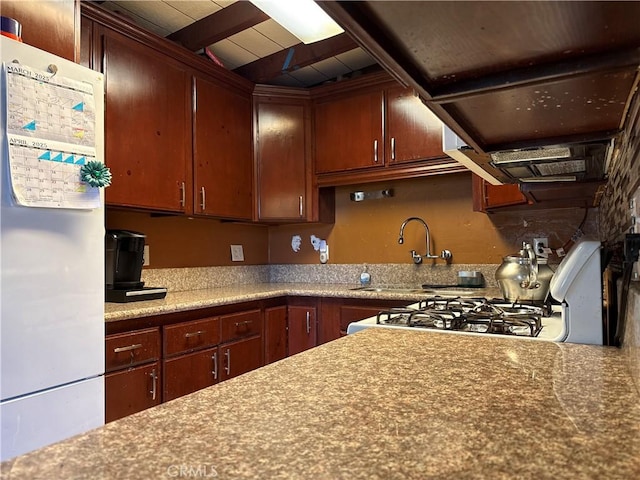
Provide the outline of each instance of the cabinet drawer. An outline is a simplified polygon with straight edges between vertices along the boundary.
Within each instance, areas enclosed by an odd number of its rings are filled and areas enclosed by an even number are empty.
[[[164,327],[164,355],[168,356],[180,353],[193,351],[199,349],[217,345],[220,341],[220,323],[218,317],[213,317]]]
[[[160,337],[158,328],[151,328],[142,330],[120,334],[108,335],[105,340],[105,368],[107,372],[129,367],[147,362],[159,360],[160,356]]]
[[[220,317],[222,332],[222,337],[221,341],[224,343],[232,340],[238,338],[261,334],[262,330],[262,320],[261,311],[257,309],[254,310],[227,315]]]

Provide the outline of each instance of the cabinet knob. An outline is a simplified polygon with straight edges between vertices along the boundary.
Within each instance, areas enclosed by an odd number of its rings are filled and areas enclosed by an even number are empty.
[[[200,205],[203,212],[204,211],[206,207],[206,197],[205,188],[206,187],[202,186],[200,191],[201,195],[201,201]]]
[[[306,313],[306,328],[307,334],[310,334],[311,329],[310,320],[310,313],[308,310]]]
[[[218,378],[218,361],[217,352],[212,355],[213,369],[212,373],[214,380],[217,380]]]
[[[373,144],[374,162],[377,163],[378,163],[378,140],[376,139]]]
[[[299,197],[299,216],[302,217],[303,217],[303,197],[301,194]]]
[[[157,378],[156,369],[154,368],[150,374],[150,376],[152,380],[152,389],[150,392],[152,396],[152,400],[156,401],[157,389]]]
[[[396,145],[395,138],[396,137],[392,137],[390,141],[391,147],[391,160],[394,161],[396,160],[395,143]]]
[[[181,197],[180,204],[183,207],[185,207],[186,203],[186,193],[185,182],[183,181],[180,186]]]
[[[224,368],[227,375],[231,374],[230,373],[230,351],[228,348],[225,352],[225,366]]]

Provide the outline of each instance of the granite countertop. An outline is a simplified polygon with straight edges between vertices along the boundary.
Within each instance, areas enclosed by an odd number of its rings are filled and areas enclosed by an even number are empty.
[[[105,479],[206,477],[225,479],[347,479],[504,478],[623,479],[640,478],[640,399],[620,350],[606,347],[455,334],[368,329],[307,351],[214,386],[117,421],[93,431],[1,464],[3,478],[75,478]]]
[[[305,296],[371,299],[394,299],[414,301],[434,295],[431,293],[424,293],[405,291],[372,291],[354,290],[354,285],[335,284],[278,283],[264,283],[207,289],[173,292],[169,292],[164,299],[125,303],[105,303],[105,321],[109,322],[153,315],[183,311],[283,296]],[[464,290],[478,296],[501,297],[499,288],[475,288]]]

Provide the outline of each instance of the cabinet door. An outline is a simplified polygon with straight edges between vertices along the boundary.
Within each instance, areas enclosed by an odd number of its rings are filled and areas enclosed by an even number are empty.
[[[316,324],[316,308],[303,306],[288,306],[288,354],[293,355],[301,352],[305,350],[316,346],[317,335]]]
[[[220,347],[220,352],[222,363],[221,380],[225,380],[242,374],[258,368],[262,365],[262,338],[257,336],[224,345]]]
[[[237,219],[252,219],[251,101],[249,95],[241,95],[210,81],[195,76],[193,81],[194,115],[194,211],[198,214]]]
[[[264,363],[268,364],[287,357],[287,306],[279,306],[265,309],[265,317],[264,350],[265,359]]]
[[[184,212],[186,207],[187,167],[190,162],[191,136],[189,98],[189,77],[178,63],[136,42],[114,32],[106,31],[104,35],[104,65],[106,96],[105,127],[105,151],[106,163],[113,175],[112,184],[106,191],[106,202],[111,205],[132,206],[165,211]]]
[[[413,92],[413,90],[400,87],[387,89],[387,111],[386,115],[387,129],[385,151],[388,164],[395,164],[420,160],[444,157],[445,155],[442,150],[442,123],[421,101]]]
[[[315,104],[315,136],[316,140],[315,157],[315,173],[322,173],[338,172],[384,165],[383,125],[382,121],[383,103],[383,91],[354,95],[348,97]]]
[[[307,189],[307,167],[305,127],[305,106],[265,103],[258,103],[256,107],[256,157],[258,208],[258,220],[284,219],[301,220],[305,219],[308,206]]]
[[[161,399],[160,366],[159,361],[150,364],[105,375],[105,422],[109,422],[135,413],[159,404]]]
[[[217,347],[190,354],[183,355],[164,361],[164,365],[163,378],[164,382],[163,395],[163,401],[168,401],[212,385],[218,381],[219,373],[219,362],[218,349]]]
[[[525,205],[529,203],[526,197],[520,190],[519,186],[515,184],[495,185],[490,184],[477,175],[473,174],[472,181],[472,188],[473,210],[484,212],[488,210],[505,207],[521,205]]]

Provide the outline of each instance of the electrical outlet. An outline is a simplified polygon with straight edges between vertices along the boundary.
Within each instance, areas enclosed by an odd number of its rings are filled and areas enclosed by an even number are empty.
[[[232,245],[230,246],[231,252],[232,261],[237,261],[241,262],[244,261],[243,245]]]
[[[548,251],[549,246],[547,237],[533,238],[533,247],[535,252],[537,256],[542,256],[547,257],[549,252]]]
[[[150,264],[150,260],[149,245],[145,245],[143,251],[143,266],[149,266]]]

